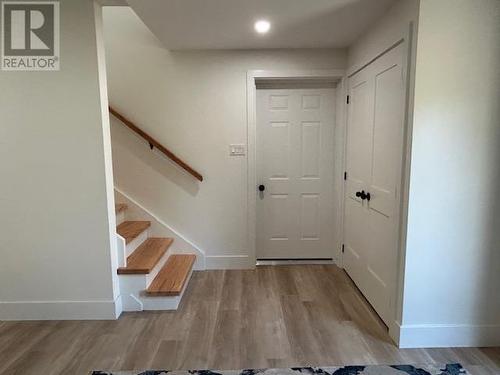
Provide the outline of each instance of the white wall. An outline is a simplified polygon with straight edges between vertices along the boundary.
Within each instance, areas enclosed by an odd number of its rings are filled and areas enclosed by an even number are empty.
[[[249,266],[246,247],[247,231],[246,227],[247,157],[229,157],[229,143],[246,143],[247,125],[246,72],[253,69],[275,70],[332,69],[345,67],[346,55],[345,50],[276,50],[254,51],[209,51],[173,52],[165,49],[140,20],[128,7],[104,9],[104,19],[110,102],[120,111],[202,173],[205,180],[201,183],[177,168],[159,154],[151,152],[146,144],[121,125],[112,125],[113,155],[116,185],[154,214],[206,252],[208,266]]]
[[[61,70],[56,72],[0,72],[0,232],[0,319],[36,319],[115,318],[115,306],[112,276],[116,271],[111,258],[115,246],[111,164],[105,162],[110,159],[109,126],[101,107],[105,104],[105,79],[98,70],[98,51],[95,19],[99,14],[92,1],[65,1],[60,4],[61,18]]]
[[[350,46],[348,50],[348,72],[353,72],[366,64],[404,37],[407,33],[411,22],[416,23],[418,19],[419,0],[398,0],[389,10],[386,14],[371,27]]]
[[[500,2],[496,0],[421,0],[417,57],[412,157],[402,332],[401,342],[402,346],[500,345],[500,200],[498,196],[500,188]]]

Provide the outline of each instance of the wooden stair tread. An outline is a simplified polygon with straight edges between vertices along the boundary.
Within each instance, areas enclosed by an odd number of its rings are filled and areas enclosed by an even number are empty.
[[[119,203],[115,204],[115,213],[117,214],[127,209],[129,207],[126,204],[122,203]]]
[[[167,251],[174,240],[171,238],[149,238],[141,244],[127,259],[127,266],[118,268],[118,274],[149,274]]]
[[[196,256],[192,254],[175,254],[170,256],[163,268],[160,271],[147,290],[147,294],[153,296],[175,296],[180,295],[188,278],[196,258]]]
[[[126,221],[117,226],[117,232],[118,234],[125,238],[126,244],[130,243],[133,240],[141,234],[145,230],[150,227],[151,223],[150,221]]]

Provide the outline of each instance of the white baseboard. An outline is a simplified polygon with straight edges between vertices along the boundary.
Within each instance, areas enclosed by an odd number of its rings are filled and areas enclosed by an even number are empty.
[[[212,256],[206,256],[205,261],[205,265],[207,270],[236,269],[251,269],[255,268],[255,264],[250,261],[250,257],[245,255],[216,255]]]
[[[500,346],[500,325],[426,325],[403,325],[399,327],[399,348],[426,348],[449,347],[477,347]]]
[[[114,320],[118,318],[121,313],[121,300],[115,301],[111,300],[107,301],[27,301],[5,302],[0,302],[0,321],[37,320]]]
[[[263,265],[268,266],[291,265],[338,265],[335,259],[329,260],[309,260],[305,259],[296,260],[292,259],[282,260],[263,260],[261,259],[256,261],[256,265],[260,266]]]

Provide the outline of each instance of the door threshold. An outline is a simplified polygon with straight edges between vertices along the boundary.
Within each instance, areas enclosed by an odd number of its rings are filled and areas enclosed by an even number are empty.
[[[313,259],[307,258],[309,259],[256,259],[256,266],[271,265],[271,266],[278,265],[303,265],[326,264],[337,264],[332,258],[311,258]]]

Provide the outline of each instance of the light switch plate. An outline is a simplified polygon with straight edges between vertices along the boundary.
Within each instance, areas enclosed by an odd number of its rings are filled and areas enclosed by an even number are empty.
[[[230,156],[244,156],[246,151],[245,149],[245,145],[243,144],[230,144],[229,147],[230,152]]]

